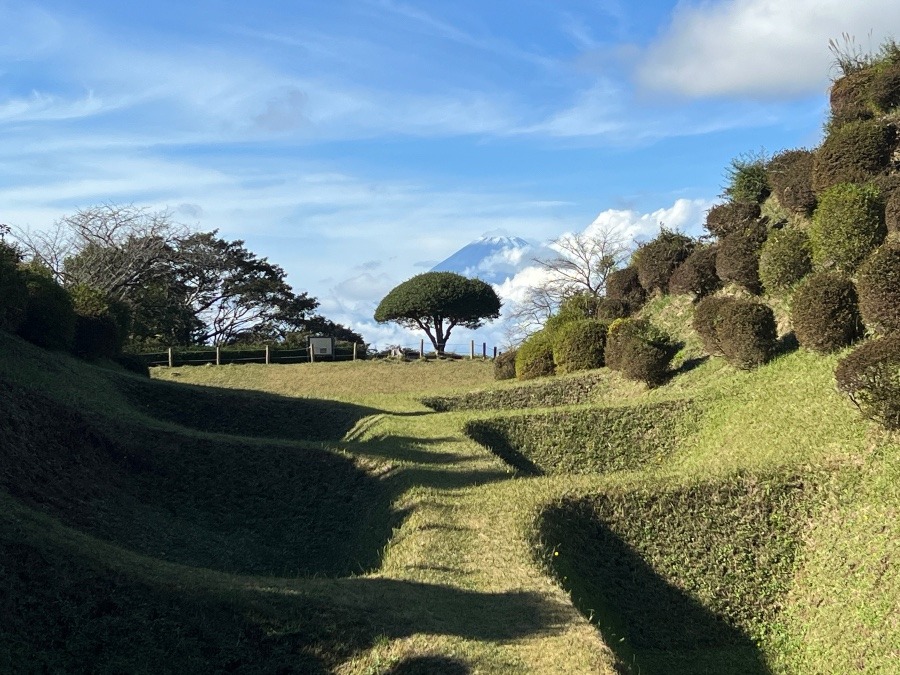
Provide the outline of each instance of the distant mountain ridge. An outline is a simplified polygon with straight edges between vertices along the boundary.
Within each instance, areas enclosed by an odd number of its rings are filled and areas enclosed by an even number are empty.
[[[460,249],[433,267],[430,271],[450,271],[470,277],[477,277],[488,283],[499,284],[512,277],[519,271],[530,264],[540,248],[520,237],[486,235]]]

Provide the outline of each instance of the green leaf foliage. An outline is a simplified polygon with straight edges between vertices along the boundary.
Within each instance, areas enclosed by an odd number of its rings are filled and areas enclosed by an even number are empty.
[[[798,287],[792,299],[791,312],[791,321],[798,341],[801,346],[819,353],[829,353],[848,346],[863,335],[863,325],[859,310],[857,292],[851,280],[836,273],[822,272],[807,277]]]
[[[743,230],[736,230],[724,236],[719,243],[715,260],[716,272],[719,278],[726,283],[734,283],[754,294],[760,293],[762,289],[759,276],[759,266],[760,252],[767,235],[767,227],[761,222],[757,221]]]
[[[640,284],[647,293],[658,291],[664,293],[668,291],[669,280],[677,267],[690,255],[695,246],[694,240],[683,234],[663,228],[655,239],[641,245],[634,254],[632,260],[632,265],[637,271]]]
[[[737,299],[732,302],[724,303],[718,307],[718,315],[716,321],[716,338],[722,353],[728,362],[738,368],[748,370],[768,362],[775,354],[777,342],[777,329],[773,311],[767,304]]]
[[[759,279],[766,291],[770,292],[785,291],[791,287],[812,271],[813,267],[811,248],[808,235],[804,231],[792,228],[771,229],[760,253],[758,271]]]
[[[706,230],[714,236],[720,238],[734,231],[742,231],[753,224],[760,218],[761,212],[760,204],[756,202],[733,202],[729,201],[712,207],[707,213],[705,223]]]
[[[425,331],[438,353],[442,353],[452,328],[458,325],[472,330],[481,327],[485,321],[499,318],[501,302],[493,288],[482,280],[469,278],[452,272],[427,272],[413,277],[394,288],[382,299],[375,311],[374,317],[377,322],[394,322],[409,328],[419,328]]]
[[[727,171],[727,183],[724,190],[724,195],[731,201],[736,203],[757,204],[763,203],[771,192],[767,174],[767,159],[764,153],[751,153],[733,159]]]
[[[865,183],[889,166],[894,133],[890,127],[877,121],[856,121],[841,126],[831,131],[815,154],[812,186],[817,195],[838,184],[851,183]]]
[[[599,368],[604,365],[604,355],[608,324],[596,319],[581,319],[564,324],[553,336],[553,356],[556,372],[562,374],[584,370]]]
[[[529,382],[521,386],[492,390],[471,392],[448,396],[431,396],[420,399],[423,404],[438,412],[466,410],[510,410],[526,408],[538,408],[580,404],[590,402],[597,391],[602,389],[607,375],[603,371],[599,373],[585,373],[573,378],[553,378],[535,382]]]
[[[19,253],[15,248],[0,240],[0,330],[15,333],[25,318],[28,296],[24,275],[19,268]]]
[[[510,349],[496,356],[493,363],[494,379],[499,380],[514,379],[516,376],[515,366],[517,349]]]
[[[517,349],[515,363],[516,377],[521,380],[525,380],[552,375],[556,372],[553,357],[553,337],[549,332],[541,330],[528,337]]]
[[[48,271],[32,266],[22,267],[27,291],[27,302],[25,316],[18,330],[18,334],[32,343],[45,348],[57,350],[71,350],[74,339],[76,317],[72,300],[68,292],[53,280]]]
[[[861,262],[885,239],[884,206],[879,190],[872,185],[840,184],[827,189],[821,194],[809,233],[813,262],[820,269],[834,269],[847,273],[853,273]]]
[[[868,328],[882,334],[900,331],[900,243],[889,242],[876,249],[863,263],[859,269],[857,280],[860,308],[864,322]]]
[[[692,321],[693,328],[699,336],[707,354],[712,355],[722,355],[722,350],[719,340],[717,327],[719,321],[721,308],[725,305],[737,301],[733,296],[721,295],[717,296],[711,296],[703,299],[696,305]]]
[[[851,399],[865,417],[879,423],[889,429],[900,429],[900,334],[895,333],[877,339],[866,341],[839,362],[835,372],[837,387]]]
[[[713,293],[722,286],[722,281],[716,272],[717,244],[699,245],[690,255],[675,271],[669,281],[670,292],[674,294],[692,294],[697,301]]]
[[[652,387],[658,386],[664,383],[669,373],[669,364],[679,348],[667,334],[644,319],[620,319],[611,324],[607,340],[606,353],[606,364],[610,369],[620,372],[629,379],[643,382]]]
[[[646,292],[640,281],[637,269],[633,265],[611,272],[606,279],[606,300],[623,304],[615,307],[624,307],[627,312],[621,316],[626,316],[636,311],[646,302]]]
[[[777,199],[782,207],[794,213],[805,215],[809,215],[815,210],[816,198],[812,185],[813,172],[815,153],[807,149],[785,150],[774,156],[767,167],[769,182]]]

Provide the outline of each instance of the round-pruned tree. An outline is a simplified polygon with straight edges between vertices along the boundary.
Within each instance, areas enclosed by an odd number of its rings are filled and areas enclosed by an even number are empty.
[[[499,317],[501,301],[492,287],[481,279],[470,278],[451,272],[427,272],[415,276],[395,287],[380,301],[373,318],[380,323],[395,322],[404,327],[413,329],[418,328],[425,332],[438,355],[443,354],[452,329],[458,325],[472,330],[481,327],[485,322]]]

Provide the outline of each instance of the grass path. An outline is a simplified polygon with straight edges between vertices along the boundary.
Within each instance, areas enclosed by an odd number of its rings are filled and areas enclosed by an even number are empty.
[[[340,400],[374,407],[384,411],[361,420],[342,442],[328,444],[332,449],[354,456],[380,474],[395,496],[394,507],[406,515],[384,552],[382,565],[376,573],[351,579],[299,580],[280,588],[282,593],[299,593],[337,604],[368,617],[383,635],[370,649],[346,662],[339,671],[348,675],[388,672],[397,663],[434,657],[437,671],[446,664],[446,672],[501,673],[613,673],[615,659],[596,631],[572,605],[567,595],[534,563],[529,541],[529,530],[542,505],[563,491],[560,479],[515,479],[505,464],[461,433],[466,414],[430,412],[417,399],[428,392],[453,390],[452,368],[438,372],[433,364],[394,364],[386,366],[381,382],[401,380],[407,386],[386,386],[386,393],[346,390],[333,372],[303,370],[302,375],[321,375],[324,381],[305,380],[302,391],[318,394],[328,390]],[[297,395],[298,380],[272,370],[244,369],[240,380],[229,380],[226,370],[184,369],[158,372],[165,379],[257,388],[284,395]],[[459,363],[460,388],[490,382],[489,364]],[[580,483],[596,485],[597,479],[565,480],[569,491]]]

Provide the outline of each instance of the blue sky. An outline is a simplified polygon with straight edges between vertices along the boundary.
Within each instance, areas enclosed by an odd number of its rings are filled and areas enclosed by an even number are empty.
[[[728,161],[741,153],[818,145],[825,116],[832,58],[827,41],[849,32],[864,51],[878,48],[887,27],[900,25],[900,4],[893,0],[713,0],[690,2],[595,0],[454,0],[215,1],[128,3],[124,2],[0,1],[0,132],[0,222],[39,230],[79,208],[110,201],[170,210],[178,221],[246,241],[250,249],[285,267],[295,288],[318,297],[328,318],[354,325],[372,342],[418,341],[371,322],[373,307],[387,290],[487,232],[503,231],[541,243],[587,227],[600,216],[630,225],[634,232],[652,233],[658,220],[697,233],[703,212],[719,195]]]

